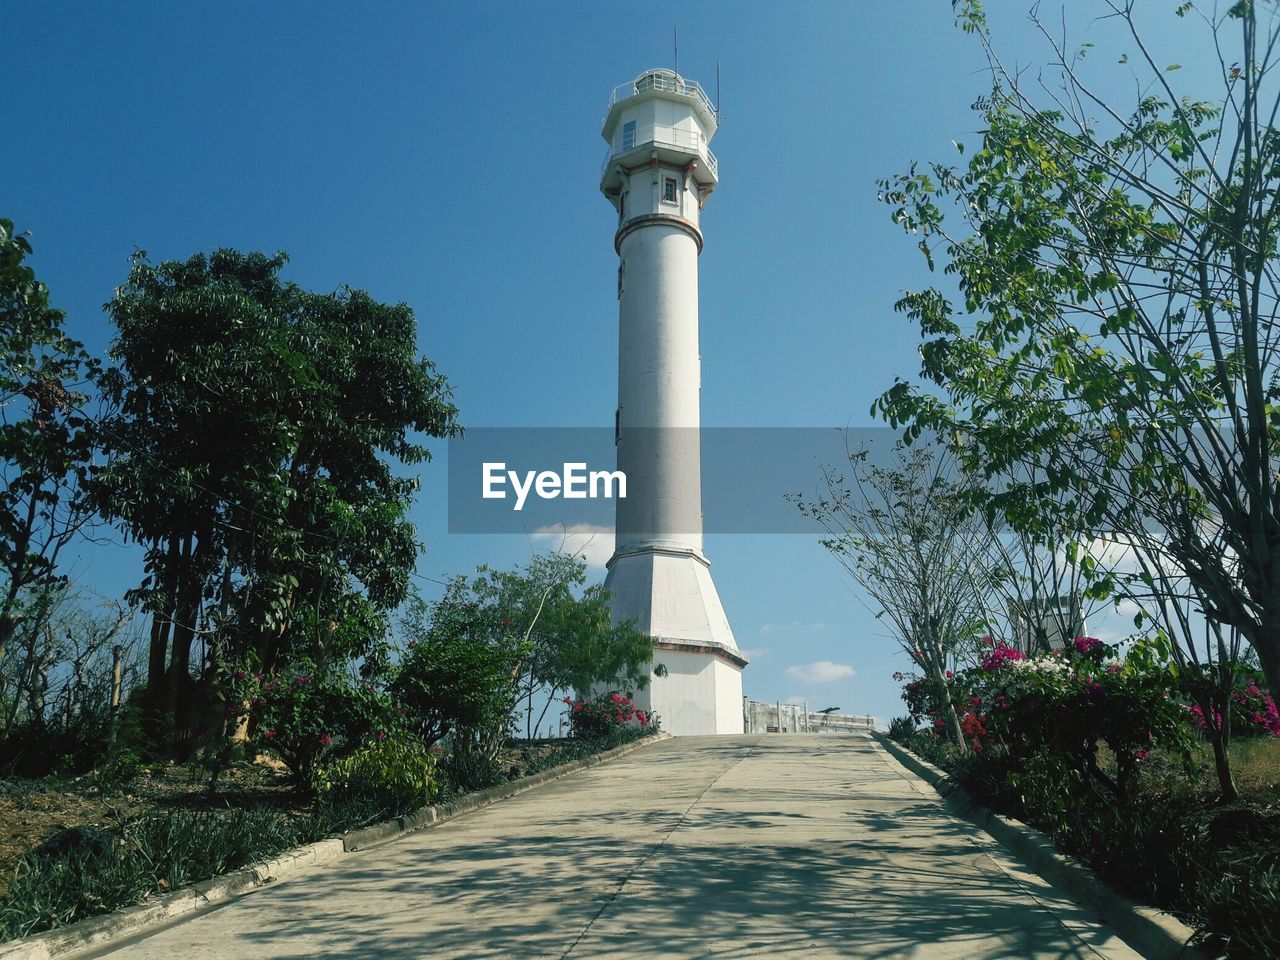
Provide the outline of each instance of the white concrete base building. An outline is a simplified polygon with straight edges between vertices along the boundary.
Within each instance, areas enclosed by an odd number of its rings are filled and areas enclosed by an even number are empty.
[[[613,613],[616,620],[628,619],[656,639],[655,666],[662,665],[666,676],[651,676],[649,687],[634,694],[638,708],[658,713],[664,730],[679,735],[743,732],[741,672],[748,662],[740,654],[713,583],[707,561],[699,555],[662,551],[648,551],[612,558],[606,584],[613,593]]]
[[[702,550],[697,259],[703,245],[699,213],[718,182],[717,162],[708,145],[717,128],[716,111],[701,87],[670,70],[651,70],[614,90],[602,133],[609,146],[600,188],[618,211],[619,398],[616,420],[618,467],[627,475],[628,495],[617,503],[615,552],[607,575],[615,621],[630,620],[657,640],[654,665],[663,667],[637,695],[638,706],[658,712],[665,730],[677,735],[743,732],[741,673],[747,662],[738,650]]]

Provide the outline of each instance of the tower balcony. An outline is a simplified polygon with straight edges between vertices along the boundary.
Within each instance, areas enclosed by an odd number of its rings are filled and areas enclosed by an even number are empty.
[[[601,166],[602,190],[610,174],[611,164],[616,161],[624,165],[638,165],[656,152],[660,160],[682,165],[695,157],[702,160],[705,172],[696,178],[701,182],[708,181],[712,184],[718,182],[718,161],[700,131],[659,124],[653,124],[635,129],[633,133],[618,133],[618,142],[607,149]]]
[[[661,93],[693,99],[708,115],[715,118],[718,112],[703,88],[696,82],[687,80],[671,70],[655,69],[646,72],[630,82],[619,85],[613,89],[609,103],[609,113],[620,101],[651,93]]]

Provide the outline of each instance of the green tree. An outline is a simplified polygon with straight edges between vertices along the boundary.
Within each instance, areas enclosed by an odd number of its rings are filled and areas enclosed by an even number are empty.
[[[430,743],[456,731],[455,741],[493,757],[504,743],[522,707],[529,737],[535,732],[558,693],[571,689],[584,691],[597,684],[621,684],[633,688],[645,686],[653,653],[653,639],[627,624],[612,624],[606,590],[596,584],[578,592],[586,580],[586,564],[579,556],[557,553],[536,556],[523,566],[504,572],[481,567],[474,578],[456,577],[436,603],[412,603],[402,625],[408,643],[393,687],[421,721],[423,735]]]
[[[555,554],[537,557],[524,568],[508,576],[507,596],[523,610],[526,621],[540,599],[543,609],[528,637],[527,653],[521,662],[520,686],[525,704],[526,737],[534,737],[552,704],[558,703],[559,694],[573,690],[583,695],[597,684],[630,691],[647,686],[654,652],[653,639],[629,622],[614,625],[609,604],[610,594],[601,583],[582,588],[586,580],[586,562],[577,555]]]
[[[895,463],[884,467],[872,462],[868,449],[849,451],[848,477],[829,468],[823,471],[821,489],[815,500],[796,500],[802,512],[816,520],[828,534],[822,541],[870,599],[868,610],[888,624],[892,636],[923,674],[950,739],[964,752],[968,744],[950,695],[947,674],[975,645],[987,625],[987,605],[984,590],[992,578],[987,566],[994,538],[987,525],[967,504],[967,483],[953,477],[952,460],[943,449],[919,447],[911,451],[899,447]]]
[[[1065,47],[1058,28],[1041,27],[1054,63],[1037,77],[1005,69],[975,2],[957,3],[965,28],[981,37],[994,75],[993,91],[977,103],[983,133],[966,164],[917,167],[881,183],[883,197],[933,268],[937,259],[959,286],[959,303],[938,287],[908,292],[898,305],[922,330],[922,375],[938,392],[898,381],[873,408],[912,438],[927,430],[964,440],[955,450],[965,467],[991,480],[987,509],[1023,531],[1054,524],[1058,508],[1083,519],[1087,527],[1122,542],[1156,529],[1163,553],[1186,576],[1208,617],[1239,629],[1257,652],[1272,691],[1280,697],[1280,338],[1276,245],[1280,216],[1280,131],[1273,125],[1280,99],[1270,78],[1278,48],[1276,19],[1261,23],[1255,3],[1243,0],[1203,14],[1190,2],[1165,11],[1204,28],[1203,56],[1221,80],[1207,100],[1180,92],[1178,65],[1158,60],[1138,26],[1132,0],[1106,0],[1106,24],[1120,30],[1129,51],[1115,67],[1139,93],[1129,109],[1114,106],[1097,94],[1086,52]],[[1021,482],[1016,467],[1034,466],[1037,482]],[[1110,586],[1104,577],[1090,586],[1097,595]]]
[[[416,323],[408,305],[385,306],[358,289],[315,294],[280,279],[286,257],[223,250],[154,265],[141,253],[107,309],[119,333],[111,351],[118,364],[106,383],[121,412],[107,423],[106,435],[117,456],[96,482],[96,498],[102,510],[147,549],[147,577],[137,592],[151,612],[147,700],[154,710],[191,723],[196,678],[214,682],[218,664],[250,664],[269,673],[287,656],[339,660],[372,653],[386,632],[385,613],[402,602],[420,548],[407,513],[418,479],[397,476],[393,466],[423,463],[430,456],[412,433],[444,438],[458,431],[447,382],[416,350]],[[197,638],[204,640],[204,661],[193,671],[190,658]]]
[[[502,743],[509,729],[516,700],[514,679],[521,653],[521,644],[512,631],[504,629],[492,610],[481,606],[467,577],[454,578],[441,598],[432,604],[417,600],[410,603],[401,625],[407,642],[389,688],[407,709],[407,720],[428,747],[458,730],[463,739]]]
[[[63,330],[64,313],[50,305],[49,291],[25,261],[33,252],[27,237],[15,234],[13,221],[0,218],[0,578],[0,662],[23,621],[28,632],[39,632],[39,612],[48,608],[47,598],[65,581],[58,569],[59,555],[94,517],[84,495],[84,482],[96,452],[95,415],[85,410],[101,367]]]

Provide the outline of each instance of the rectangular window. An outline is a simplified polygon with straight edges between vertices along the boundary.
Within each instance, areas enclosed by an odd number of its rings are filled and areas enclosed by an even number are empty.
[[[624,124],[623,128],[622,143],[621,151],[629,151],[635,147],[636,137],[636,121],[631,121]]]
[[[677,203],[677,182],[675,178],[664,178],[663,193],[663,201],[669,203]]]

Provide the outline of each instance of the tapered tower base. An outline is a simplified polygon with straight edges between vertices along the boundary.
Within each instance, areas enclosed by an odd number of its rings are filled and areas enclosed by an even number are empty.
[[[748,661],[739,652],[705,560],[699,553],[686,549],[647,549],[618,555],[611,560],[605,586],[612,592],[611,607],[615,623],[627,620],[656,640],[654,666],[662,665],[665,676],[652,675],[648,688],[634,692],[636,706],[659,714],[663,729],[675,735],[732,734],[743,733],[742,690],[741,673]]]

